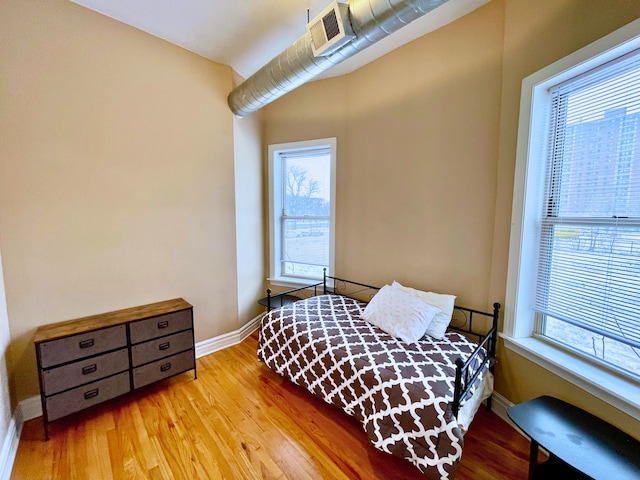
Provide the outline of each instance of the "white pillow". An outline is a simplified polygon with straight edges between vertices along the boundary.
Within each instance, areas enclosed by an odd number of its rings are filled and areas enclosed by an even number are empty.
[[[404,286],[394,280],[392,287],[409,294],[419,299],[429,305],[436,307],[440,310],[429,325],[425,333],[437,339],[444,339],[445,332],[451,321],[456,297],[457,296],[423,291]]]
[[[386,285],[371,299],[360,317],[390,334],[408,343],[414,343],[424,336],[428,326],[440,309],[424,302],[412,295],[399,289]]]

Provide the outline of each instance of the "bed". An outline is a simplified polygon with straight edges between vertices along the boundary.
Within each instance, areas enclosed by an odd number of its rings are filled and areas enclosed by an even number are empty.
[[[386,325],[378,326],[370,313],[389,313],[379,306],[390,295],[400,296],[400,288],[404,289],[402,299],[413,305],[404,292],[414,296],[425,293],[396,284],[381,288],[326,275],[323,282],[273,295],[268,289],[266,301],[268,312],[262,317],[257,357],[269,368],[328,403],[341,409],[360,423],[370,442],[375,448],[409,461],[429,479],[453,479],[462,454],[463,435],[482,401],[486,399],[487,409],[491,409],[491,402],[499,304],[495,302],[493,312],[484,312],[451,304],[450,320],[442,337],[416,334],[414,339],[407,339],[404,333],[390,332]],[[434,315],[442,315],[444,308],[436,308]]]

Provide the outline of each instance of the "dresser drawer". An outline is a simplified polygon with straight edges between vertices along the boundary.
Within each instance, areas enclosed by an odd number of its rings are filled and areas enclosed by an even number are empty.
[[[45,399],[48,418],[49,422],[70,414],[100,403],[126,393],[130,391],[130,373],[127,371],[111,377],[49,397]]]
[[[127,348],[123,348],[117,351],[97,356],[90,359],[80,360],[76,362],[62,366],[43,371],[42,375],[44,394],[47,396],[81,385],[92,382],[129,369],[129,357]]]
[[[193,347],[193,334],[191,329],[183,332],[153,340],[132,346],[131,350],[132,356],[132,366],[137,366],[190,349]]]
[[[131,343],[133,344],[156,338],[160,336],[168,335],[179,331],[192,328],[192,311],[188,309],[144,320],[133,322],[130,325],[130,329]]]
[[[195,359],[193,351],[188,351],[133,369],[133,379],[134,389],[141,387],[195,368]]]
[[[126,325],[120,325],[112,327],[96,330],[86,333],[71,336],[55,340],[44,342],[39,345],[40,353],[41,367],[46,368],[79,359],[84,358],[127,346]]]

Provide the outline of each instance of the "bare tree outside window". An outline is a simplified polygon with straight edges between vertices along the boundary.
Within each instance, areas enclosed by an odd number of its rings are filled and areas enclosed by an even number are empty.
[[[320,194],[319,183],[317,179],[309,178],[309,171],[300,165],[288,165],[286,171],[286,197],[285,208],[289,214],[309,214],[304,211],[309,199]]]

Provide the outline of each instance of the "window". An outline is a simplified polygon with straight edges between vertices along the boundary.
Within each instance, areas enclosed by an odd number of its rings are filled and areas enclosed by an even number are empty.
[[[334,255],[335,181],[335,164],[336,140],[333,138],[301,142],[273,145],[269,145],[270,239],[270,281],[277,283],[304,283],[322,279],[324,269],[329,274],[333,273]]]
[[[504,337],[506,345],[640,419],[640,399],[630,393],[640,385],[640,38],[637,34],[640,23],[635,22],[525,79],[523,83],[516,169]]]
[[[541,217],[540,259],[534,310],[537,314],[537,331],[544,336],[640,378],[640,52],[636,51],[551,89],[547,156]]]

